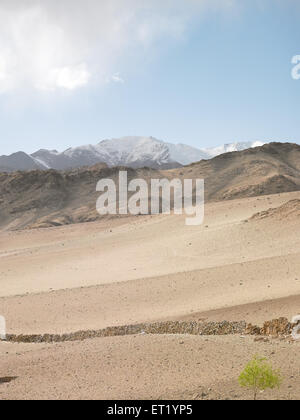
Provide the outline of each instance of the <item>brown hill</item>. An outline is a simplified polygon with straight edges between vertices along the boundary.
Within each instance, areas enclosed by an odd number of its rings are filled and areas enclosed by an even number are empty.
[[[96,211],[96,201],[99,195],[96,191],[96,185],[99,180],[105,178],[110,178],[117,181],[120,169],[127,169],[129,180],[136,178],[143,178],[149,183],[152,178],[201,178],[205,179],[206,201],[217,201],[295,191],[300,190],[300,145],[285,143],[273,143],[261,147],[240,152],[228,153],[209,160],[199,162],[182,168],[165,171],[158,171],[146,168],[137,170],[125,168],[109,168],[97,165],[94,167],[62,172],[52,170],[8,173],[0,173],[0,227],[8,229],[17,229],[29,227],[46,227],[97,220],[101,218]]]
[[[300,146],[296,144],[286,143],[271,143],[260,147],[238,152],[229,153],[221,155],[211,160],[203,161],[191,165],[180,170],[174,171],[180,174],[184,177],[197,178],[204,178],[206,186],[206,199],[216,201],[247,197],[273,194],[300,190]]]
[[[137,170],[119,167],[111,168],[101,165],[96,165],[92,167],[63,172],[53,170],[9,173],[0,173],[0,227],[9,229],[37,228],[58,226],[68,224],[94,221],[100,218],[96,210],[96,201],[99,195],[96,191],[96,185],[99,180],[106,178],[112,179],[118,184],[119,170],[127,170],[129,179],[140,178],[148,179],[159,176],[159,172],[151,169],[143,169]]]

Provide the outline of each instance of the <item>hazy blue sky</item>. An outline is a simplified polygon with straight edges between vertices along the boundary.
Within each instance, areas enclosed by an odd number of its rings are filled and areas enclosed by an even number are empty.
[[[292,79],[292,57],[300,54],[300,2],[295,0],[36,0],[0,0],[0,155],[20,150],[32,152],[39,148],[63,150],[71,146],[97,142],[103,139],[131,135],[149,135],[175,143],[180,142],[200,147],[215,146],[226,142],[252,140],[300,141],[300,80]]]

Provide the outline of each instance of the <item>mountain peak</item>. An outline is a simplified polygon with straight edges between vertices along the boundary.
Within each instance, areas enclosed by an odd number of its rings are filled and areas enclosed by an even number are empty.
[[[127,136],[120,138],[105,139],[94,145],[90,144],[72,148],[72,147],[60,153],[56,150],[41,149],[31,155],[27,155],[22,151],[7,157],[0,157],[0,170],[10,172],[15,170],[48,169],[64,170],[95,165],[99,163],[105,163],[108,167],[121,166],[125,166],[133,168],[149,167],[153,169],[169,169],[183,166],[203,160],[207,160],[222,154],[230,152],[239,151],[255,147],[261,146],[265,143],[259,141],[251,142],[236,142],[225,144],[221,146],[213,148],[201,149],[180,143],[176,144],[165,142],[152,136]]]

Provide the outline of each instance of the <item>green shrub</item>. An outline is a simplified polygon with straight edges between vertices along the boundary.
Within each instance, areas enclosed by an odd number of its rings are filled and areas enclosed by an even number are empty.
[[[257,396],[259,391],[263,391],[267,389],[272,389],[279,388],[282,382],[280,371],[272,368],[271,364],[267,362],[267,359],[255,356],[246,366],[239,378],[239,383],[241,387],[247,388],[252,390],[254,394],[254,400],[257,400]]]

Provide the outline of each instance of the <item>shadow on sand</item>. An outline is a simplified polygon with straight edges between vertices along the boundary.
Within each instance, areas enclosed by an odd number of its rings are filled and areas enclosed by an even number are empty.
[[[9,383],[17,379],[17,377],[5,377],[1,378],[0,376],[0,385],[4,384]]]

